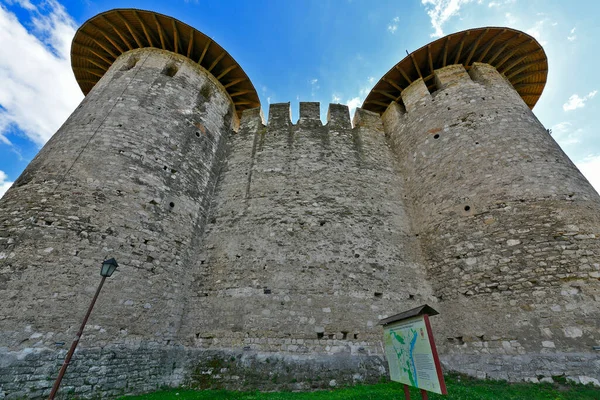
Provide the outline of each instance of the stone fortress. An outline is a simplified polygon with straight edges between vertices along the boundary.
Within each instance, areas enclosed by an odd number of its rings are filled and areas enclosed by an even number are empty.
[[[548,70],[544,51],[530,35],[507,28],[479,28],[444,37],[410,54],[379,81],[351,121],[346,105],[329,104],[326,124],[321,123],[319,103],[300,103],[300,119],[292,123],[289,103],[269,105],[269,122],[265,122],[254,86],[236,61],[209,37],[170,17],[142,10],[120,9],[94,16],[79,29],[73,41],[71,64],[86,98],[31,163],[0,202],[0,398],[37,398],[47,395],[97,285],[101,260],[115,256],[121,266],[105,285],[61,388],[63,398],[105,396],[148,391],[164,385],[190,384],[199,387],[307,389],[378,380],[387,374],[378,319],[427,303],[441,313],[431,320],[445,370],[495,379],[539,381],[559,376],[583,383],[599,382],[600,366],[600,197],[530,111],[542,92]]]

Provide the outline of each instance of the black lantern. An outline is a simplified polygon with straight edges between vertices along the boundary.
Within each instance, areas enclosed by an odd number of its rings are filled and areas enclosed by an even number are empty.
[[[101,269],[101,276],[106,277],[110,277],[116,269],[117,269],[118,265],[117,261],[113,258],[103,261]]]
[[[90,305],[76,336],[75,337],[67,354],[48,398],[48,400],[54,400],[57,393],[64,375],[76,348],[82,335],[88,319],[90,315],[105,281],[106,278],[111,276],[118,266],[118,262],[113,258],[103,261],[101,268],[101,274],[102,278]]]

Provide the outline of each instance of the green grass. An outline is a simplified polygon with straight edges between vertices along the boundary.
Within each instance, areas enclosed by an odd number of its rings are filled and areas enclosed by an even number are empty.
[[[448,376],[446,380],[449,395],[445,396],[429,393],[429,399],[469,400],[473,399],[490,400],[504,399],[517,400],[596,400],[600,399],[600,389],[581,385],[546,384],[509,383],[501,381],[485,381],[453,376]],[[256,400],[260,399],[273,400],[291,399],[296,400],[368,400],[404,399],[402,385],[394,382],[369,385],[363,385],[333,390],[309,392],[240,392],[220,390],[208,390],[198,391],[186,389],[173,389],[136,396],[128,396],[121,399],[134,400],[222,400],[229,399]],[[411,399],[416,400],[421,398],[417,390],[411,390]]]

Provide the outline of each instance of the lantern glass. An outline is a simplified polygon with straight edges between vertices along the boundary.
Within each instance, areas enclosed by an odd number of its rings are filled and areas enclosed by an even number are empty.
[[[105,260],[102,264],[101,271],[101,276],[106,277],[110,277],[116,269],[118,266],[118,264],[114,258],[110,258],[112,259]]]

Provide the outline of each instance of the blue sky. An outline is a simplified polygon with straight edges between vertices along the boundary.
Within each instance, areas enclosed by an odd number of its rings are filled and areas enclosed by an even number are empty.
[[[554,138],[600,192],[600,93],[600,79],[595,70],[600,61],[597,42],[600,37],[600,2],[593,0],[566,1],[546,0],[403,0],[388,1],[332,0],[231,1],[217,0],[124,1],[96,0],[72,1],[0,0],[0,197],[83,98],[71,71],[69,56],[70,43],[77,27],[95,14],[114,8],[134,7],[167,14],[191,25],[214,39],[240,63],[256,87],[266,115],[269,103],[292,101],[293,118],[297,119],[299,101],[321,101],[323,120],[329,102],[347,103],[352,109],[360,105],[374,84],[396,63],[407,54],[438,37],[461,30],[484,26],[506,26],[524,31],[537,38],[544,48],[549,60],[548,83],[534,111],[542,123],[553,131]]]

